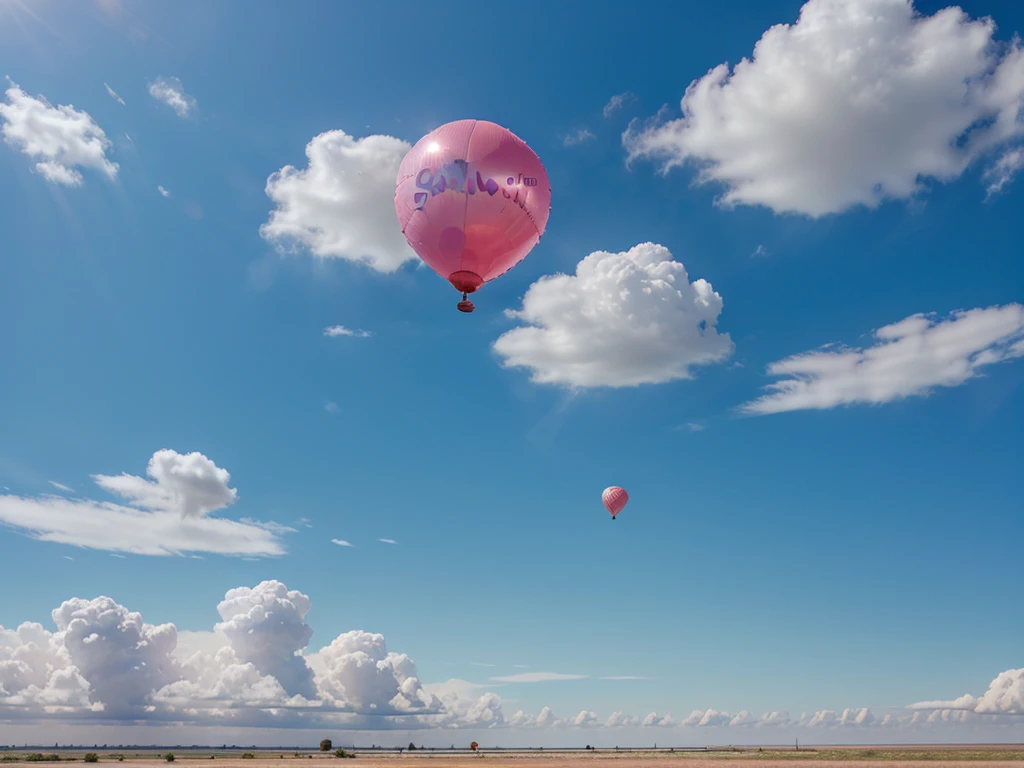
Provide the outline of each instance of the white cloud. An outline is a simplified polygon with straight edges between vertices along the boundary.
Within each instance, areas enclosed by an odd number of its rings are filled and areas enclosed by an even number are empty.
[[[253,588],[241,587],[228,591],[217,609],[223,621],[215,626],[215,631],[227,637],[236,656],[243,663],[251,663],[261,674],[274,677],[289,696],[301,696],[312,700],[316,695],[312,671],[297,653],[304,649],[312,635],[312,629],[303,621],[310,608],[310,598],[299,591],[291,590],[278,581],[265,581]]]
[[[340,407],[337,403],[332,401],[328,401],[324,406],[325,411],[331,414],[337,414],[341,411]]]
[[[587,679],[587,675],[566,674],[549,672],[530,672],[526,673],[520,673],[507,676],[491,677],[490,680],[494,682],[519,683],[531,683],[555,681],[574,680]]]
[[[1016,303],[1002,306],[959,311],[941,320],[933,315],[916,314],[874,331],[875,344],[867,348],[825,348],[793,356],[768,366],[769,375],[789,377],[766,387],[769,393],[740,407],[741,411],[750,414],[764,414],[805,409],[824,409],[856,403],[880,404],[911,396],[925,396],[937,387],[957,386],[978,375],[985,366],[1024,355],[1024,306]]]
[[[616,711],[609,716],[605,723],[605,728],[636,727],[642,724],[640,719],[621,711]]]
[[[305,621],[311,606],[308,596],[277,581],[265,581],[254,586],[229,590],[217,608],[222,620],[209,631],[180,631],[172,624],[149,625],[141,615],[105,596],[92,599],[72,598],[52,612],[53,629],[28,621],[11,630],[0,626],[0,722],[35,721],[146,725],[374,730],[530,728],[735,728],[787,727],[801,729],[904,729],[932,730],[982,722],[1019,726],[1024,670],[1010,670],[997,677],[984,697],[915,705],[936,710],[876,717],[869,709],[822,710],[794,719],[785,712],[772,711],[758,717],[743,709],[735,715],[713,709],[695,710],[681,723],[653,711],[642,719],[620,710],[603,718],[589,708],[568,719],[558,718],[548,706],[535,715],[520,710],[506,718],[501,698],[483,685],[455,679],[440,684],[421,684],[414,662],[407,655],[388,651],[383,635],[357,630],[341,634],[319,651],[304,654],[313,631]]]
[[[125,102],[108,84],[104,82],[104,86],[109,96],[123,106],[125,106]]]
[[[75,110],[71,105],[54,107],[43,96],[31,97],[8,78],[7,101],[0,104],[0,120],[3,124],[3,136],[5,143],[36,160],[35,170],[50,182],[74,188],[83,184],[83,176],[75,167],[102,171],[109,179],[116,179],[119,164],[110,161],[106,153],[113,144],[87,112]]]
[[[415,665],[407,655],[387,652],[383,635],[356,630],[340,635],[318,654],[324,670],[316,676],[321,690],[330,699],[344,702],[357,712],[364,714],[414,713],[418,711],[437,712],[442,710],[440,699],[424,690],[418,678]]]
[[[912,705],[913,709],[932,710],[958,710],[983,715],[1024,715],[1024,668],[1007,670],[1001,673],[992,681],[986,693],[979,697],[975,697],[968,694],[951,701],[942,701],[922,702]]]
[[[158,190],[163,197],[168,198],[172,195],[170,192],[160,185],[158,185]]]
[[[660,715],[656,712],[651,712],[643,719],[642,724],[645,727],[674,727],[676,724],[671,715],[672,714]]]
[[[808,0],[795,24],[777,24],[765,32],[752,53],[730,71],[728,63],[719,65],[685,89],[681,118],[633,126],[622,135],[629,157],[660,159],[665,172],[690,160],[701,168],[699,182],[717,182],[725,186],[721,204],[765,205],[777,213],[794,212],[815,217],[861,205],[875,207],[885,199],[905,199],[922,191],[926,179],[949,181],[958,178],[971,163],[1024,135],[1024,122],[1017,118],[1024,101],[1024,51],[1018,41],[1000,46],[994,41],[995,23],[988,18],[973,21],[957,7],[948,7],[930,16],[917,14],[910,0]]]
[[[149,92],[152,97],[168,106],[181,118],[187,118],[199,108],[196,99],[186,93],[180,79],[172,77],[173,78],[160,78],[149,84]]]
[[[479,667],[492,668],[497,666],[496,664],[488,663],[474,662],[470,662],[470,665]]]
[[[60,490],[71,493],[75,491],[71,488],[63,484],[51,480],[47,482],[52,486]]]
[[[986,171],[985,178],[989,183],[986,189],[987,199],[1000,193],[1010,184],[1015,176],[1024,166],[1024,150],[1017,148],[1011,150],[1007,150],[993,166]]]
[[[388,136],[377,135],[356,139],[338,129],[315,136],[306,147],[308,167],[300,171],[289,164],[267,178],[266,193],[276,206],[260,229],[261,237],[283,249],[305,248],[320,258],[339,258],[363,263],[384,274],[394,272],[404,263],[418,258],[405,240],[394,211],[394,189],[400,163],[411,147],[407,142]]]
[[[329,337],[336,337],[343,336],[348,337],[367,338],[373,335],[371,332],[363,330],[352,330],[340,325],[335,325],[324,328],[323,335]]]
[[[636,100],[636,96],[631,92],[628,91],[623,93],[612,96],[603,109],[604,118],[608,118],[628,103]]]
[[[770,254],[763,244],[759,244],[751,255],[752,258],[767,258]]]
[[[230,474],[201,453],[180,454],[174,450],[162,449],[155,453],[148,464],[147,473],[151,480],[123,473],[118,476],[94,475],[94,480],[105,490],[123,497],[144,509],[178,513],[183,517],[198,518],[234,503],[237,499],[237,491],[229,486]]]
[[[334,538],[330,540],[333,544],[343,547],[353,547],[354,545],[347,541]]]
[[[380,538],[379,541],[386,544],[392,545],[396,545],[399,543],[398,542],[392,539],[384,538]]]
[[[195,552],[241,555],[281,555],[284,551],[278,536],[292,529],[272,523],[262,523],[244,519],[240,522],[214,517],[209,514],[234,502],[237,497],[236,491],[228,486],[230,475],[200,453],[181,454],[167,449],[154,453],[148,468],[149,479],[125,474],[114,476],[95,475],[94,479],[101,488],[126,498],[132,506],[88,500],[48,496],[32,498],[0,494],[0,522],[36,539],[117,553],[122,552],[146,555],[170,555]]]
[[[679,429],[691,432],[697,432],[702,431],[706,429],[705,425],[697,422],[689,422],[679,427]]]
[[[563,142],[564,146],[568,147],[572,146],[596,139],[596,137],[590,130],[583,128],[565,136]]]
[[[505,313],[528,324],[502,334],[492,346],[506,367],[530,368],[532,382],[575,387],[622,387],[692,378],[691,367],[723,361],[735,348],[728,334],[719,334],[715,327],[722,308],[722,299],[707,281],[699,279],[691,283],[685,267],[663,246],[645,242],[621,253],[594,252],[578,263],[575,276],[561,274],[543,277],[528,288],[520,310]]]

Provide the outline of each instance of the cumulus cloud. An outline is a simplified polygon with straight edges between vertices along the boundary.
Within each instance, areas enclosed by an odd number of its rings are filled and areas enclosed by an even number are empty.
[[[149,93],[155,99],[167,105],[181,118],[187,118],[199,108],[196,99],[186,93],[182,84],[178,78],[160,78],[149,84]]]
[[[546,707],[535,715],[519,710],[507,718],[501,698],[485,686],[458,679],[424,686],[411,657],[388,650],[383,635],[359,630],[342,633],[317,652],[305,654],[313,631],[305,621],[311,605],[308,595],[272,580],[229,590],[217,607],[221,620],[209,631],[178,631],[172,623],[154,624],[107,596],[69,599],[51,613],[52,628],[28,621],[11,630],[0,626],[0,722],[40,721],[295,728],[375,729],[606,728],[751,728],[784,726],[802,729],[932,729],[981,723],[1020,724],[1022,669],[1000,674],[984,697],[921,704],[910,714],[877,717],[869,709],[821,710],[793,719],[785,712],[772,711],[758,717],[743,709],[735,714],[711,709],[694,711],[681,723],[654,711],[641,719],[619,709],[604,718],[588,708],[565,720]]]
[[[418,678],[415,665],[407,655],[388,652],[382,635],[357,630],[340,635],[318,654],[322,664],[322,672],[316,676],[321,690],[331,699],[344,702],[361,714],[389,714],[442,711],[441,702],[437,697],[425,691]]]
[[[922,702],[912,705],[913,709],[943,711],[941,710],[961,711],[984,715],[1024,715],[1024,668],[1007,670],[1001,673],[992,681],[986,693],[979,697],[966,694],[952,701],[940,701]]]
[[[171,449],[156,451],[149,463],[148,479],[124,473],[118,476],[95,475],[93,479],[103,489],[128,500],[130,506],[89,500],[47,496],[34,498],[0,494],[0,522],[36,539],[100,550],[148,555],[167,555],[197,552],[256,556],[284,554],[279,536],[292,529],[273,523],[265,523],[244,519],[239,522],[211,516],[212,512],[232,504],[238,493],[228,486],[230,475],[200,453],[179,454]]]
[[[302,696],[308,699],[316,698],[312,671],[298,654],[308,643],[312,635],[312,628],[303,621],[310,608],[309,597],[296,590],[289,590],[279,581],[265,581],[253,588],[241,587],[228,591],[217,609],[223,621],[216,625],[215,630],[227,637],[236,656],[243,663],[251,663],[261,674],[274,677],[290,696]]]
[[[994,40],[995,24],[990,18],[973,20],[958,7],[947,7],[930,16],[916,13],[911,0],[808,0],[794,24],[777,24],[765,32],[751,54],[732,69],[723,63],[689,85],[681,102],[682,117],[631,126],[622,137],[630,159],[647,158],[661,161],[663,173],[690,161],[700,168],[699,182],[717,182],[725,187],[720,203],[766,206],[777,213],[792,212],[816,217],[862,205],[874,208],[886,199],[906,199],[922,191],[926,179],[949,181],[957,178],[971,165],[1024,136],[1024,121],[1017,119],[1024,101],[1024,50],[1018,40],[1003,46]]]
[[[107,92],[110,97],[123,106],[125,106],[125,102],[108,84],[104,82],[104,86]]]
[[[588,129],[582,128],[564,137],[563,142],[564,146],[568,147],[587,142],[596,139],[596,136],[590,131]]]
[[[352,330],[340,325],[335,325],[324,328],[323,335],[329,337],[348,337],[367,338],[372,336],[371,332],[363,330]]]
[[[150,480],[124,473],[118,476],[94,475],[94,479],[102,488],[129,500],[141,508],[179,513],[182,517],[197,518],[234,503],[237,498],[237,491],[229,486],[230,474],[201,453],[193,452],[184,455],[168,448],[155,452],[146,469]]]
[[[741,411],[750,414],[764,414],[805,409],[824,409],[858,403],[880,404],[907,397],[929,395],[935,388],[957,386],[978,375],[985,366],[1024,355],[1024,305],[1010,304],[955,312],[941,319],[934,315],[916,314],[874,331],[875,344],[866,348],[827,347],[786,358],[767,367],[770,375],[788,377],[767,387],[768,394],[740,407]]]
[[[116,179],[119,166],[108,159],[107,154],[112,145],[105,133],[87,112],[75,110],[71,105],[52,106],[43,96],[31,97],[9,78],[5,102],[0,103],[0,120],[3,124],[3,136],[5,143],[37,161],[33,168],[50,182],[70,187],[82,186],[84,179],[78,168],[98,170],[111,179]]]
[[[315,136],[306,147],[307,168],[300,170],[288,164],[267,178],[266,194],[276,206],[260,229],[260,236],[284,250],[306,249],[319,258],[339,258],[362,263],[379,272],[392,273],[404,263],[418,258],[403,236],[394,211],[394,189],[400,163],[411,147],[407,142],[389,136],[375,135],[357,139],[338,129]]]
[[[503,333],[492,346],[506,366],[530,369],[532,382],[573,387],[622,387],[692,378],[692,367],[719,362],[731,356],[734,346],[728,334],[720,334],[715,327],[723,305],[722,298],[704,278],[691,282],[683,264],[674,260],[667,247],[645,242],[621,253],[594,252],[578,263],[575,275],[560,274],[541,278],[527,289],[520,310],[509,310],[505,314],[528,324]]]
[[[628,103],[636,100],[636,96],[631,92],[628,91],[623,93],[612,96],[603,109],[604,118],[608,118],[621,109]]]
[[[672,727],[676,725],[671,714],[660,715],[656,712],[651,712],[643,719],[642,724],[645,727]]]

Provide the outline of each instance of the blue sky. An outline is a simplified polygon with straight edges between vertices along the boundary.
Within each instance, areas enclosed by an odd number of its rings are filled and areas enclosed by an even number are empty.
[[[1020,739],[1024,699],[982,697],[997,674],[1024,666],[1019,590],[1024,403],[1024,276],[1020,180],[1024,65],[1009,40],[1024,29],[1024,6],[1005,0],[961,3],[977,36],[1002,46],[986,53],[927,22],[944,4],[917,1],[918,18],[900,17],[900,0],[813,0],[804,11],[876,9],[889,36],[878,54],[857,59],[882,109],[842,92],[816,69],[851,33],[826,24],[807,50],[785,35],[751,69],[679,112],[686,87],[722,63],[735,66],[774,24],[796,24],[802,2],[477,4],[270,3],[0,2],[0,73],[8,76],[0,157],[0,523],[0,562],[13,581],[0,602],[0,625],[12,630],[28,620],[55,631],[51,612],[68,599],[107,596],[152,624],[174,623],[180,633],[211,632],[228,589],[276,580],[308,597],[309,654],[351,629],[384,634],[388,650],[409,655],[427,688],[457,678],[463,697],[495,692],[505,712],[626,714],[789,711],[796,731],[800,712],[942,704],[922,711],[968,712],[956,738]],[[332,250],[320,226],[350,232],[362,215],[336,202],[319,214],[308,201],[331,182],[332,165],[308,174],[307,146],[327,130],[348,134],[350,169],[375,170],[361,139],[382,134],[411,144],[441,123],[469,117],[505,124],[538,153],[551,177],[552,210],[545,237],[520,265],[476,294],[474,315],[457,314],[452,287],[393,248],[394,270],[358,263],[365,241]],[[168,557],[142,554],[121,525],[86,536],[74,521],[97,512],[81,499],[126,504],[179,521],[188,487],[140,479],[163,448],[170,477],[189,460],[218,501],[189,520],[269,520],[293,530],[244,524],[271,552],[219,554],[206,528],[201,546]],[[585,287],[576,265],[593,252],[647,286],[643,258],[684,264],[667,305],[631,293],[620,315],[565,324],[532,284],[561,273],[560,296]],[[499,336],[550,321],[595,373],[577,381],[544,333],[517,337],[520,366],[510,366]],[[721,299],[709,323],[728,343],[693,334],[692,282],[702,278]],[[629,489],[631,502],[613,525],[599,499],[612,483]],[[955,63],[896,77],[907,53]],[[273,200],[267,178],[291,165],[301,177]],[[37,727],[0,713],[0,743]],[[306,233],[290,240],[266,225],[288,205],[287,219]],[[392,208],[369,241],[400,243]],[[540,672],[586,677],[531,683],[491,679]],[[369,206],[389,193],[356,184],[345,188]],[[831,344],[865,351],[849,371]],[[787,72],[778,57],[788,44],[801,55]],[[631,353],[641,384],[621,385]],[[64,496],[48,535],[38,520]],[[796,393],[764,389],[781,379],[796,382]],[[105,138],[81,134],[84,112]],[[883,338],[875,331],[930,312]],[[370,335],[325,335],[335,325]]]

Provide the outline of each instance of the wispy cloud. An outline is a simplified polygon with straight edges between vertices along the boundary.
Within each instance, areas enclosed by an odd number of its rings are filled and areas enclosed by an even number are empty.
[[[163,197],[168,198],[172,195],[171,194],[168,190],[163,187],[159,185],[157,186],[158,190]]]
[[[71,561],[75,560],[74,559],[74,558],[70,556],[63,556],[63,559]]]
[[[680,431],[697,432],[702,431],[706,429],[705,425],[698,422],[690,422],[683,424],[676,428]]]
[[[313,526],[308,518],[303,517],[298,520],[297,524],[302,526],[306,528],[312,528]]]
[[[653,679],[646,676],[623,675],[621,676],[608,676],[600,677],[599,680],[618,681],[645,680]]]
[[[485,667],[496,667],[496,664],[476,662],[470,662],[470,666]]]
[[[106,83],[104,81],[104,86],[110,97],[116,101],[123,106],[125,105],[125,101]]]
[[[197,100],[186,93],[182,84],[178,78],[159,78],[149,85],[149,92],[152,97],[170,106],[180,118],[188,118],[197,108]]]
[[[530,669],[529,665],[514,664],[512,668],[521,669]]]
[[[628,91],[623,93],[612,96],[603,109],[604,118],[608,118],[613,114],[619,110],[626,104],[636,100],[636,96],[631,92]]]
[[[332,538],[331,541],[334,544],[343,547],[353,547],[355,546],[348,541],[334,538]]]
[[[63,484],[50,480],[47,482],[52,486],[60,490],[67,492],[75,492],[72,488]]]
[[[571,134],[565,136],[563,142],[566,147],[573,146],[588,141],[596,139],[595,135],[587,129],[583,128],[578,130]]]
[[[392,539],[384,538],[380,538],[379,541],[386,544],[392,545],[396,545],[399,543],[398,542]]]
[[[372,332],[359,329],[355,330],[349,329],[341,325],[335,325],[324,328],[323,335],[329,337],[348,337],[367,338],[373,336]]]
[[[328,401],[324,406],[325,411],[331,414],[336,414],[340,413],[340,407],[337,403],[332,401]]]
[[[759,244],[751,255],[751,258],[767,258],[771,254],[763,244]]]
[[[586,679],[590,676],[547,672],[527,672],[504,676],[491,677],[490,680],[494,682],[519,683],[532,683],[556,681],[564,681]]]
[[[740,412],[757,415],[808,409],[828,409],[843,405],[886,403],[906,398],[927,396],[938,387],[956,387],[977,376],[984,367],[1024,355],[1024,304],[1009,304],[956,312],[943,319],[931,314],[915,314],[874,331],[875,344],[866,348],[851,348],[830,344],[818,349],[789,357],[768,366],[769,375],[785,377],[781,381],[767,386],[764,396],[740,406]]]

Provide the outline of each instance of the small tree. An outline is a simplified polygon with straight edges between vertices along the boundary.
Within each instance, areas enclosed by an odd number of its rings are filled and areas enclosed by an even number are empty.
[[[172,753],[167,753],[164,759],[168,762],[174,762],[175,758],[174,754]]]
[[[410,742],[407,749],[410,751],[414,751],[417,749],[413,742]]]
[[[320,751],[327,752],[332,749],[332,743],[330,739],[325,739],[320,742]]]
[[[87,753],[84,757],[84,762],[89,763],[96,763],[99,761],[98,754],[94,753]]]

